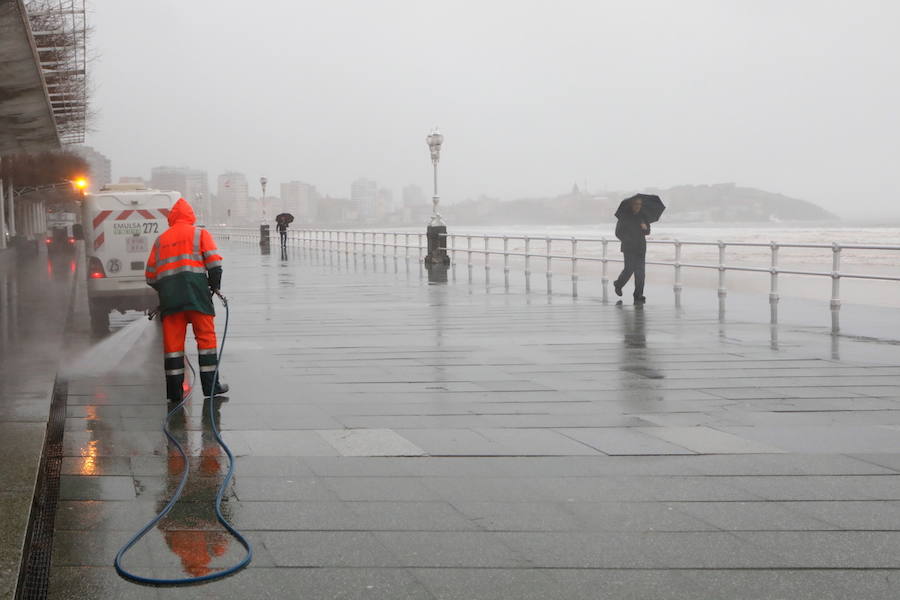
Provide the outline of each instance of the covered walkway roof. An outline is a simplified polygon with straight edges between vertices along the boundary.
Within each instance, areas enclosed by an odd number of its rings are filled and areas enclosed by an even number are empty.
[[[83,142],[86,113],[84,36],[85,32],[83,0],[71,0],[50,3],[32,2],[27,11],[23,0],[0,0],[0,156],[18,152],[31,152],[58,148],[63,143]]]

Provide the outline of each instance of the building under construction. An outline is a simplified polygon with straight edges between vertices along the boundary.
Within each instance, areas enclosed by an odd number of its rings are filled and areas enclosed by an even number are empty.
[[[84,141],[88,111],[87,59],[86,49],[88,33],[84,0],[0,0],[0,161],[15,154],[51,151]],[[0,249],[5,248],[13,238],[34,240],[46,230],[46,209],[43,198],[32,189],[23,189],[8,177],[0,182]],[[49,187],[65,182],[47,181]]]

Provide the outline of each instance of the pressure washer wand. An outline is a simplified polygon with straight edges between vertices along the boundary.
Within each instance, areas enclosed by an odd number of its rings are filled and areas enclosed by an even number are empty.
[[[214,294],[219,297],[225,307],[229,306],[228,305],[228,302],[226,297],[218,290],[214,290]]]

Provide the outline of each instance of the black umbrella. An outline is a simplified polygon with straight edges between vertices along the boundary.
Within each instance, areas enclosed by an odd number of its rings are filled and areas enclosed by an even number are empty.
[[[294,221],[294,216],[289,213],[280,213],[275,218],[277,223],[281,223],[283,222],[289,224]]]
[[[615,213],[616,218],[621,218],[632,213],[630,203],[635,199],[642,199],[642,204],[641,213],[647,223],[653,223],[659,220],[666,207],[661,200],[659,196],[648,194],[637,194],[622,201]]]

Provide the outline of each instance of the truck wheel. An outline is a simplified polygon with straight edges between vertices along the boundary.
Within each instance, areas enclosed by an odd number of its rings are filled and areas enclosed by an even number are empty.
[[[102,336],[108,334],[110,325],[109,316],[109,308],[102,303],[95,301],[91,301],[89,307],[92,333],[97,336]]]

